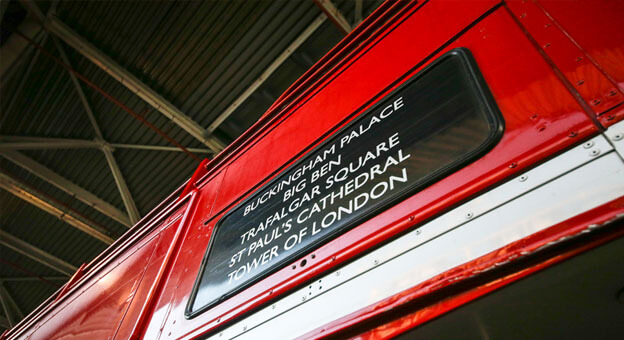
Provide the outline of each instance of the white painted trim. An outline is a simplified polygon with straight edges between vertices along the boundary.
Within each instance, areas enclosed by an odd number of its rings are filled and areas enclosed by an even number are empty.
[[[396,294],[455,267],[619,197],[624,194],[624,164],[604,136],[598,136],[468,202],[378,249],[320,278],[312,284],[300,289],[213,335],[210,339],[290,339],[300,336],[342,317]]]

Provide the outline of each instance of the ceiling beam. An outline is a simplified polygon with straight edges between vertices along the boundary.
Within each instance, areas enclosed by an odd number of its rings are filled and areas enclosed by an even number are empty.
[[[0,315],[0,328],[10,329],[11,327],[8,321],[5,317]]]
[[[122,172],[117,163],[114,157],[113,153],[112,148],[108,147],[104,147],[102,150],[105,156],[106,160],[113,175],[114,179],[123,201],[125,207],[131,221],[132,225],[136,224],[140,219],[140,215],[130,191],[128,187]]]
[[[111,244],[114,240],[108,235],[107,231],[91,222],[75,211],[46,196],[34,189],[3,173],[0,173],[0,187],[20,198],[55,216],[76,228],[101,241],[107,244]]]
[[[62,190],[114,220],[128,227],[133,226],[127,215],[112,205],[51,170],[43,165],[17,151],[7,150],[0,150],[0,154],[14,163],[29,171],[40,178]]]
[[[7,80],[12,77],[19,68],[19,64],[25,60],[23,56],[30,47],[29,43],[20,37],[13,34],[0,46],[0,61],[0,77],[2,80],[2,86],[5,86]],[[22,23],[18,26],[18,30],[28,37],[36,41],[40,41],[42,31],[42,27],[38,23],[36,19],[31,17],[26,17]]]
[[[27,82],[31,72],[38,59],[41,50],[35,50],[24,73],[20,75],[20,79],[16,88],[11,98],[10,99],[5,111],[7,113],[11,112],[13,107],[16,102],[19,95],[22,91],[23,88]],[[44,30],[41,45],[45,44],[48,38],[48,34]]]
[[[5,231],[0,230],[0,244],[39,263],[57,271],[70,277],[77,269],[77,267],[50,254],[32,245]]]
[[[0,150],[22,150],[37,149],[41,150],[48,149],[91,149],[89,148],[99,149],[102,145],[96,141],[88,140],[57,138],[24,137],[0,136]]]
[[[352,26],[358,26],[363,20],[363,0],[355,0],[355,10],[354,17],[355,15],[354,21],[354,25]]]
[[[82,86],[74,73],[67,71],[70,78],[79,97],[83,107],[93,128],[97,138],[104,141],[104,138],[98,123],[82,87]],[[53,37],[53,41],[64,63],[73,69],[73,67],[65,51],[65,50],[56,37]]]
[[[348,34],[352,29],[350,25],[346,19],[342,14],[339,9],[335,6],[331,0],[314,0],[315,3],[329,18],[344,34]]]
[[[113,154],[113,150],[109,145],[103,144],[100,149],[104,154],[127,212],[132,226],[141,218],[134,200],[123,175]],[[100,140],[104,140],[101,130],[86,96],[79,81],[73,72],[68,72],[71,80],[91,123],[96,135]],[[65,50],[56,37],[53,37],[53,41],[63,61],[69,68],[73,68],[69,59],[66,54]]]
[[[69,280],[70,277],[66,276],[45,276],[39,277],[29,276],[26,276],[22,277],[0,277],[0,281],[9,282],[39,282],[43,280],[52,281],[65,281]]]
[[[12,328],[18,321],[15,316],[10,309],[8,300],[5,297],[1,290],[0,291],[0,304],[2,307],[4,313],[8,322],[9,327],[7,328]]]
[[[110,146],[116,149],[130,149],[145,150],[158,151],[179,152],[183,152],[183,150],[176,147],[166,146],[150,145],[132,144],[114,143],[110,143]],[[210,154],[214,154],[214,151],[208,149],[196,148],[185,148],[189,151],[195,153]]]
[[[6,300],[14,313],[14,317],[17,321],[18,323],[22,318],[23,320],[24,315],[21,309],[17,304],[13,298],[4,285],[4,282],[0,281],[0,295],[2,295],[5,300]]]
[[[313,34],[327,18],[327,16],[322,14],[315,19],[311,24],[307,26],[305,30],[278,56],[256,80],[237,98],[221,113],[220,113],[207,128],[208,133],[213,133],[226,119],[234,113],[236,109],[262,85],[275,71],[286,60],[295,52],[297,48],[303,44],[309,36]]]
[[[2,23],[6,9],[7,9],[9,2],[9,0],[0,0],[0,23]]]
[[[70,28],[57,17],[52,14],[46,17],[32,0],[20,0],[20,2],[27,10],[30,14],[39,19],[47,30],[56,36],[92,62],[154,108],[165,116],[215,152],[221,151],[226,145],[214,136],[209,136],[208,132],[192,119],[159,94],[94,46],[81,36]]]
[[[149,145],[137,144],[111,143],[95,140],[88,140],[64,138],[32,137],[0,135],[0,152],[3,150],[22,150],[37,149],[41,150],[48,149],[100,149],[104,146],[108,145],[115,149],[131,149],[174,152],[184,152],[180,148],[171,146]],[[203,148],[187,148],[188,151],[196,153],[207,154],[215,153],[212,150]]]

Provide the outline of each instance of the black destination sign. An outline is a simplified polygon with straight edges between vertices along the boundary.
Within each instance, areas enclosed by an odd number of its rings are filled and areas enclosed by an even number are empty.
[[[494,142],[502,130],[495,107],[466,50],[455,50],[442,57],[347,126],[342,129],[224,216],[216,226],[187,314],[191,315],[210,306],[296,259],[305,252],[342,233],[434,180],[472,159]],[[319,120],[324,114],[319,112]]]

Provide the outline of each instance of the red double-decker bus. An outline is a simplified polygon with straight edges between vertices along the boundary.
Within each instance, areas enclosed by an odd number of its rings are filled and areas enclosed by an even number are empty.
[[[452,1],[387,1],[285,92],[255,125],[215,158],[202,163],[190,179],[95,260],[80,269],[66,285],[3,337],[9,339],[278,339],[356,338],[361,339],[615,339],[624,334],[624,43],[624,1]]]

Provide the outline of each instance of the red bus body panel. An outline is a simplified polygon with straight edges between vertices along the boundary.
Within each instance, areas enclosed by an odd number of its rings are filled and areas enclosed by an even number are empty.
[[[381,244],[500,184],[503,180],[535,166],[624,119],[624,67],[624,35],[619,14],[624,13],[624,3],[612,1],[563,2],[557,1],[454,1],[434,0],[415,2],[387,2],[288,90],[259,122],[211,162],[203,163],[194,177],[85,268],[84,276],[40,307],[5,335],[8,339],[191,339],[211,333],[326,272],[338,267]],[[194,318],[185,318],[185,310],[214,228],[224,214],[332,134],[442,54],[460,46],[470,50],[504,118],[505,130],[501,140],[484,156],[294,261],[285,267]],[[531,237],[431,280],[303,336],[307,338],[322,338],[356,325],[451,282],[448,277],[463,279],[464,273],[508,258],[513,253],[537,248],[564,235],[574,235],[591,224],[607,221],[624,211],[624,201],[619,199]],[[570,252],[487,285],[478,287],[364,333],[362,339],[388,338],[575,253]],[[296,265],[304,258],[308,264],[304,267]]]

